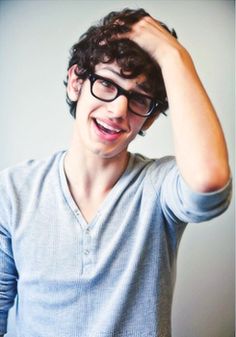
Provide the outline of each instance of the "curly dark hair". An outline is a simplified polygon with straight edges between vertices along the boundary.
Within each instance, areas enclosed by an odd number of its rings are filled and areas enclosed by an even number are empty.
[[[147,89],[151,95],[161,102],[156,113],[165,113],[168,108],[167,96],[165,86],[160,67],[154,59],[145,51],[134,42],[126,38],[120,39],[115,37],[120,34],[130,31],[132,24],[136,23],[142,18],[146,16],[151,16],[143,9],[134,10],[126,8],[121,11],[112,11],[96,24],[92,26],[82,35],[77,43],[73,45],[70,51],[70,57],[68,69],[74,65],[78,66],[76,74],[79,79],[85,80],[90,73],[94,72],[95,66],[100,63],[111,63],[116,61],[120,68],[122,77],[127,78],[134,78],[141,74],[145,75],[147,82]],[[71,100],[67,94],[67,101],[71,114],[75,119],[76,111],[76,102]],[[177,39],[177,36],[174,30],[170,30],[164,23],[160,22],[165,29]],[[64,83],[67,87],[68,81],[68,75],[67,79]]]

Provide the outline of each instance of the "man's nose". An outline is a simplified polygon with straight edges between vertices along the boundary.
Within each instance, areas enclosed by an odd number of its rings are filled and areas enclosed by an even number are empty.
[[[108,102],[107,104],[108,110],[112,116],[110,117],[117,118],[125,118],[127,117],[128,109],[128,99],[126,96],[122,95],[121,95],[111,102]]]

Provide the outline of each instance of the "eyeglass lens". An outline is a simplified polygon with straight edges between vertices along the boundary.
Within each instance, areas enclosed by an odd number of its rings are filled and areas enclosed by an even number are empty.
[[[95,96],[101,100],[110,101],[114,100],[118,95],[119,91],[119,87],[115,85],[116,84],[103,78],[95,78],[92,85],[92,91]],[[152,105],[152,99],[141,94],[133,92],[134,93],[129,93],[128,98],[129,109],[135,113],[142,115],[144,115],[148,114]]]

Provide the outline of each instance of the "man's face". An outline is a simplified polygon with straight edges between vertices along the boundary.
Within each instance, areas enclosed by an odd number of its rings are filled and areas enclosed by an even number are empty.
[[[85,149],[104,158],[113,158],[127,153],[127,148],[129,144],[136,136],[141,129],[145,128],[151,124],[151,116],[147,121],[147,117],[141,117],[134,114],[128,109],[128,99],[124,95],[119,96],[114,100],[110,102],[104,102],[93,96],[90,89],[91,85],[90,80],[87,79],[82,83],[77,82],[79,92],[76,111],[75,130],[76,140],[80,148]],[[146,94],[139,86],[145,79],[143,75],[133,79],[126,79],[121,77],[120,73],[120,69],[115,63],[109,64],[105,64],[101,63],[95,67],[95,74],[99,75],[108,79],[117,84],[124,89],[134,91],[139,93]],[[71,95],[69,89],[67,94]]]

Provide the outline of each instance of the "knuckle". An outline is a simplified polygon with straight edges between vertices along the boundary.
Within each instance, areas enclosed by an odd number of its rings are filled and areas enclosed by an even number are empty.
[[[148,26],[151,23],[153,19],[149,16],[144,16],[146,17],[142,17],[136,24],[136,27],[141,30]]]
[[[145,17],[141,18],[138,23],[142,26],[146,25],[146,22],[148,22],[147,19],[146,15]]]
[[[147,17],[144,17],[138,21],[135,25],[135,27],[137,30],[138,31],[142,31],[143,29],[144,28],[145,28],[147,23],[146,18]]]

